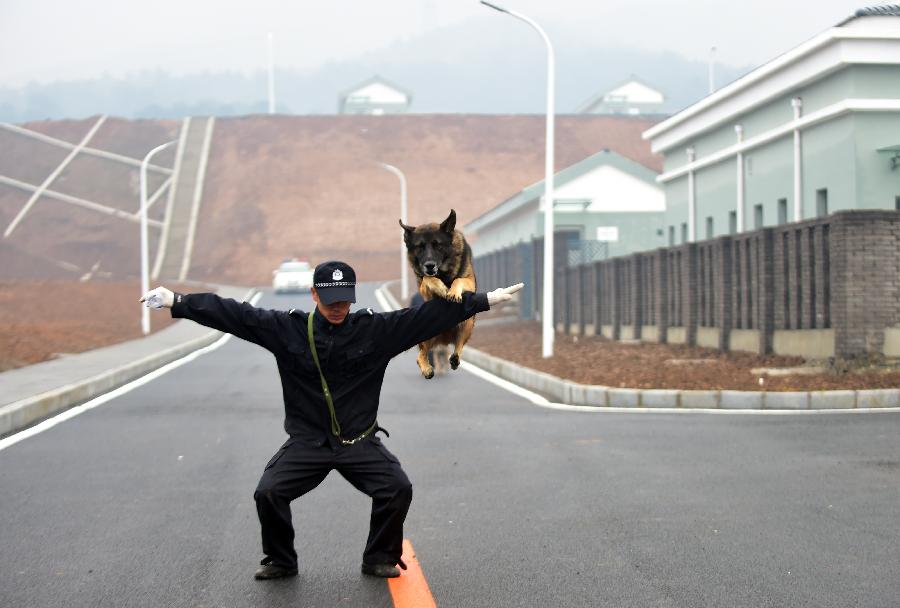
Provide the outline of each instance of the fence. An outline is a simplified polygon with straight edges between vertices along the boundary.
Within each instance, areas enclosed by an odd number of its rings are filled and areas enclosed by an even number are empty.
[[[620,257],[567,264],[582,255],[583,245],[568,233],[555,234],[554,323],[558,331],[586,335],[601,334],[611,339],[687,344],[729,350],[798,355],[811,358],[878,356],[900,357],[900,213],[889,211],[842,211],[826,217]],[[538,239],[475,258],[475,267],[481,291],[522,281],[526,284],[519,302],[521,317],[538,320],[541,311],[543,239]]]

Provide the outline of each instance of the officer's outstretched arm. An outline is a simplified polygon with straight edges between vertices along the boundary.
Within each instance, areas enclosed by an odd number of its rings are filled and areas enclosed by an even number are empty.
[[[277,354],[283,346],[279,336],[286,335],[281,329],[282,324],[287,323],[287,313],[257,308],[250,304],[220,297],[212,293],[178,294],[164,287],[159,287],[148,292],[139,300],[147,306],[155,309],[170,308],[172,317],[189,319],[208,327],[222,331],[264,347]]]
[[[513,294],[525,286],[521,283],[510,287],[498,289],[488,293],[464,292],[462,301],[458,303],[438,298],[433,299],[415,308],[408,308],[381,315],[383,323],[381,335],[391,357],[419,343],[434,337],[452,328],[456,325],[480,312],[484,312],[493,306],[511,299]]]

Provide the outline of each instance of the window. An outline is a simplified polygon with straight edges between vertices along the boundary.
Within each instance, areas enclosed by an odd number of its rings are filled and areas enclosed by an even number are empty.
[[[763,227],[764,223],[764,212],[762,204],[758,204],[754,206],[754,228],[759,229]]]
[[[706,219],[706,239],[712,239],[714,236],[714,220],[712,216],[708,216]]]
[[[737,211],[729,211],[729,234],[737,234]]]
[[[823,217],[828,215],[828,192],[826,188],[816,190],[816,209],[817,217]]]
[[[778,225],[787,224],[787,199],[783,198],[778,199]]]
[[[674,246],[675,244],[675,227],[671,224],[668,229],[668,240],[669,246]]]
[[[685,221],[681,225],[681,242],[684,243],[688,242],[688,225]]]

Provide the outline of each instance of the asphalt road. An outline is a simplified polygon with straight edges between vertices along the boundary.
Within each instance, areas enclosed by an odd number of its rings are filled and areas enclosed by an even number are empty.
[[[541,409],[462,370],[425,382],[410,352],[391,363],[382,394],[380,422],[392,432],[385,443],[402,460],[416,492],[406,529],[439,607],[658,606],[886,607],[900,604],[900,413],[779,416],[577,413]],[[293,505],[301,575],[289,580],[261,582],[251,578],[261,554],[252,492],[265,463],[283,441],[281,395],[273,358],[258,347],[233,339],[224,346],[121,397],[0,451],[0,606],[273,606],[392,606],[386,583],[358,573],[369,517],[369,500],[336,474]],[[309,308],[309,297],[265,295],[260,306]],[[373,285],[360,287],[360,306],[375,306]]]

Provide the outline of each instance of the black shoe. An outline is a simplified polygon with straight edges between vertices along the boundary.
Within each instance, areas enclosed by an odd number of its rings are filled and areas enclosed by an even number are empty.
[[[262,563],[261,567],[255,572],[254,578],[258,580],[266,580],[296,576],[298,572],[296,566],[292,567],[283,566],[272,563],[270,558],[265,558]]]
[[[400,570],[396,567],[390,564],[370,564],[362,563],[361,570],[362,573],[367,575],[384,578],[394,578],[400,576]]]

